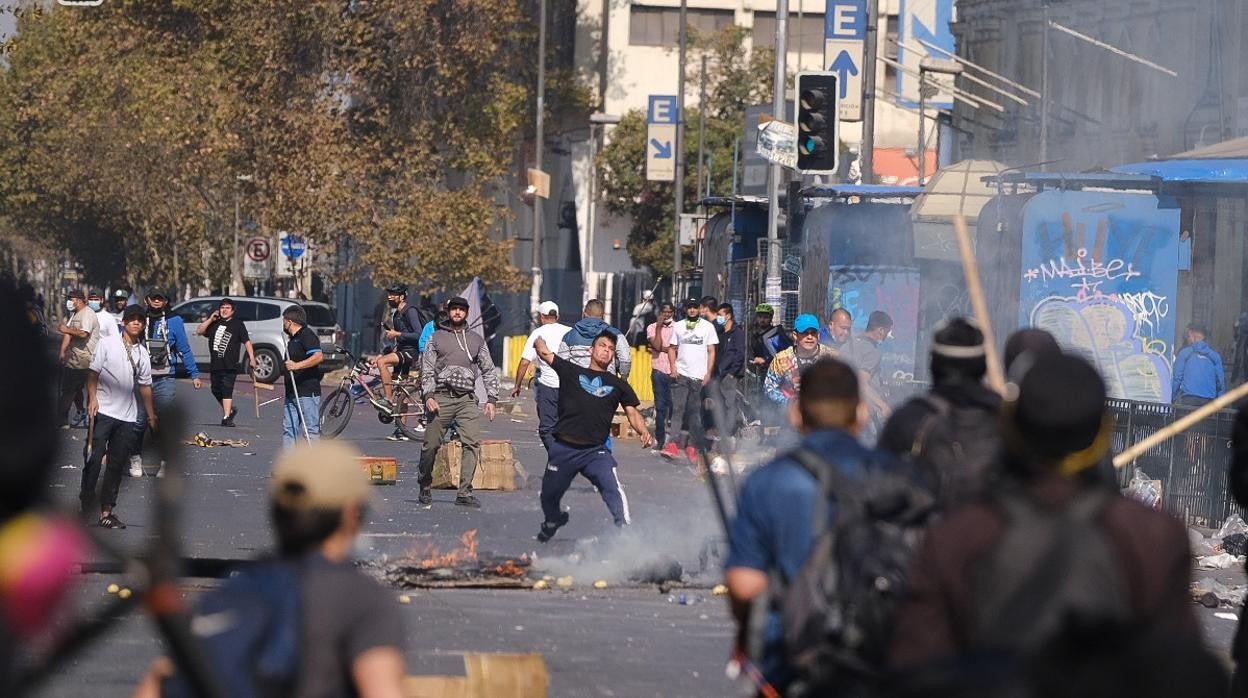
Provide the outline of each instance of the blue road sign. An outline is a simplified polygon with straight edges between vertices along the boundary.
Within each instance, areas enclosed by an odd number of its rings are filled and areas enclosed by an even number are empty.
[[[825,39],[865,41],[867,22],[867,13],[865,0],[828,0],[827,4],[828,8],[825,14]]]
[[[291,234],[287,234],[282,240],[281,246],[282,252],[285,256],[293,260],[299,259],[305,253],[307,245],[305,240],[300,236]]]
[[[651,138],[650,143],[655,149],[654,159],[668,159],[672,157],[672,143],[670,140],[662,141],[656,138]]]
[[[838,74],[839,96],[840,99],[846,99],[848,95],[849,83],[850,85],[849,76],[859,76],[859,69],[854,58],[847,50],[841,50],[828,69]]]
[[[677,124],[679,120],[679,115],[677,107],[677,97],[666,95],[650,95],[647,116],[647,124]]]

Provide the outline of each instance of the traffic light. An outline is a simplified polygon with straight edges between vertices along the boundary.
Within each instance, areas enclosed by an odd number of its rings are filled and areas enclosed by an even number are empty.
[[[797,170],[807,174],[831,174],[837,172],[838,142],[837,134],[839,123],[837,97],[837,76],[833,71],[799,72],[795,80],[797,131]]]

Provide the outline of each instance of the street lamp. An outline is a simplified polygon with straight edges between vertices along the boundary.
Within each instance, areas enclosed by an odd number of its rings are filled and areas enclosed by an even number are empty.
[[[603,127],[617,124],[622,120],[620,116],[597,112],[589,116],[590,127],[589,148],[589,177],[587,211],[586,262],[584,266],[585,278],[584,288],[585,300],[590,297],[590,274],[594,274],[594,254],[596,238],[596,210],[597,206],[596,195],[596,186],[597,168],[596,164],[597,146],[597,137],[595,133],[595,126]]]
[[[928,85],[926,75],[929,73],[956,76],[963,72],[963,68],[959,63],[949,60],[937,59],[926,57],[920,61],[919,72],[920,76],[919,85],[919,119],[918,140],[919,186],[924,186],[926,177],[925,112],[926,100],[937,93],[936,85]]]
[[[253,175],[252,174],[236,175],[235,197],[235,216],[234,235],[231,262],[231,276],[230,289],[231,295],[241,295],[243,291],[242,272],[240,265],[240,245],[239,240],[241,223],[240,206],[240,187],[242,182],[252,182],[254,179]]]

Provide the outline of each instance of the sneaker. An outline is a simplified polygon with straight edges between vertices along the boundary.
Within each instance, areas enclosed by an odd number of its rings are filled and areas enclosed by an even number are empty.
[[[156,478],[164,478],[166,474],[166,461],[162,460],[159,468],[156,474]]]
[[[567,524],[570,518],[568,512],[562,511],[557,521],[551,522],[542,522],[539,532],[536,536],[537,542],[545,543],[552,539],[558,529]]]
[[[141,456],[135,455],[130,458],[129,473],[130,476],[136,478],[140,478],[144,476],[143,464]]]
[[[661,456],[670,461],[676,459],[680,454],[680,448],[673,442],[669,442],[660,452]]]
[[[378,398],[368,400],[370,403],[383,412],[388,415],[392,415],[394,411],[394,406],[390,401],[383,397],[376,397]]]
[[[397,427],[391,434],[386,437],[387,440],[396,442],[403,441],[411,441],[411,438],[405,434]]]
[[[86,428],[88,425],[88,417],[86,411],[78,411],[75,415],[71,424],[72,428]]]
[[[418,503],[422,505],[432,505],[433,500],[430,488],[422,488],[417,499]]]
[[[697,465],[698,463],[698,453],[697,449],[691,446],[687,446],[685,450],[686,456],[691,463]]]
[[[231,420],[231,423],[235,417],[236,417],[238,413],[238,409],[236,406],[232,406],[231,410],[227,418]]]
[[[109,515],[101,516],[98,522],[98,526],[102,528],[117,529],[125,529],[126,525],[117,517],[115,513],[110,513]]]
[[[426,430],[426,425],[422,422],[417,422],[412,428],[412,430],[423,434]]]
[[[225,427],[236,427],[233,418],[233,409],[230,416],[224,417],[221,421],[220,426]]]
[[[481,505],[478,499],[474,495],[468,494],[470,495],[461,495],[456,497],[455,505],[476,509],[480,509]]]

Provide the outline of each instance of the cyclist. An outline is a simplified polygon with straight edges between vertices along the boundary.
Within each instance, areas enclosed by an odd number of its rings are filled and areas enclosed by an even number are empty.
[[[383,352],[373,360],[382,381],[384,399],[378,408],[394,412],[394,396],[393,379],[407,372],[415,365],[419,354],[418,344],[422,329],[418,309],[407,303],[407,286],[403,284],[394,284],[386,288],[387,303],[392,312],[391,329],[383,329],[382,336],[387,345]],[[386,439],[393,441],[410,441],[396,423],[394,432]],[[418,431],[423,430],[423,425],[418,423],[414,428]]]

